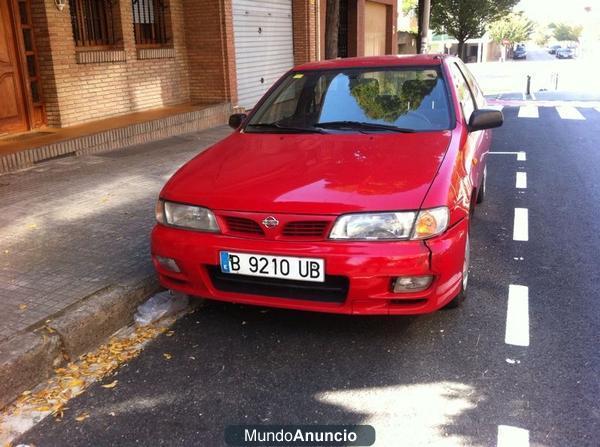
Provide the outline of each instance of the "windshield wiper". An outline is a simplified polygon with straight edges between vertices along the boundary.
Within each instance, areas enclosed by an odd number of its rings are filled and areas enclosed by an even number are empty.
[[[314,127],[337,129],[351,128],[355,129],[370,130],[383,130],[395,132],[406,133],[412,133],[417,132],[413,129],[409,128],[401,128],[393,125],[389,125],[376,123],[353,121],[331,121],[329,122],[316,123]]]
[[[322,129],[314,127],[300,127],[288,126],[282,125],[276,122],[271,123],[264,123],[248,124],[248,127],[262,128],[267,129],[274,129],[282,131],[287,131],[297,133],[327,133]]]

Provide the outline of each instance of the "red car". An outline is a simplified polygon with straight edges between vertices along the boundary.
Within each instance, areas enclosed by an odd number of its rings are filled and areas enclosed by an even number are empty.
[[[466,293],[469,264],[469,231],[474,205],[485,197],[486,161],[491,139],[491,128],[502,125],[502,112],[488,109],[478,84],[459,59],[437,55],[420,55],[404,57],[390,56],[334,60],[300,65],[283,76],[248,115],[235,113],[229,121],[235,132],[185,164],[164,186],[156,207],[157,224],[152,233],[152,257],[162,286],[196,296],[239,303],[295,309],[352,314],[420,314],[461,303]]]

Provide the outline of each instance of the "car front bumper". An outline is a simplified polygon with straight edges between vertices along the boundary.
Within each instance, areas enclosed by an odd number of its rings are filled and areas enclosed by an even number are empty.
[[[346,314],[419,314],[432,312],[444,306],[460,292],[465,245],[468,224],[464,219],[448,229],[444,234],[426,241],[368,242],[327,241],[311,242],[297,242],[250,239],[184,230],[156,224],[152,234],[152,256],[161,284],[165,287],[195,296],[224,301],[272,307]],[[308,299],[294,297],[284,280],[284,287],[280,296],[268,296],[256,293],[254,289],[232,291],[223,285],[218,276],[219,251],[235,251],[270,255],[321,258],[325,260],[326,276],[345,279],[344,297],[336,302],[323,298],[323,290],[315,291],[315,296]],[[393,281],[397,276],[433,275],[434,279],[429,288],[422,292],[392,293]],[[157,262],[156,255],[175,260],[180,270],[177,274]],[[295,287],[292,281],[289,287]]]

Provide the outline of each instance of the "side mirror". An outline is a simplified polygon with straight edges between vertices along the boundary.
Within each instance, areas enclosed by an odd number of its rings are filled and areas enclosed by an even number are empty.
[[[468,128],[470,132],[494,128],[502,126],[503,122],[503,115],[501,111],[492,109],[479,109],[472,112],[468,125]]]
[[[238,129],[244,121],[246,119],[247,115],[243,113],[238,113],[230,115],[228,123],[230,127],[234,129]]]

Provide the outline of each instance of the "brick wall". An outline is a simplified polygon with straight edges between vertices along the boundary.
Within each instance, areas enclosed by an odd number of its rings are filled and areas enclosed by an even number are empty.
[[[190,94],[188,78],[187,57],[185,49],[183,0],[170,0],[173,48],[166,57],[138,60],[132,23],[132,5],[130,0],[122,0],[118,2],[121,21],[122,44],[117,59],[126,59],[120,62],[78,63],[77,51],[74,43],[68,2],[63,11],[58,11],[53,0],[31,0],[34,19],[48,124],[52,126],[63,127],[106,117],[168,105],[183,103],[190,101]]]
[[[63,11],[58,11],[53,0],[31,0],[48,125],[56,127],[64,127],[112,116],[164,106],[188,102],[206,104],[237,101],[236,73],[232,9],[232,0],[169,0],[173,48],[166,51],[148,51],[143,55],[138,54],[133,33],[131,0],[115,0],[122,41],[115,51],[91,52],[82,53],[83,48],[77,48],[74,43],[68,2]],[[292,0],[294,52],[294,63],[299,64],[317,59],[317,18],[318,0]]]
[[[294,62],[296,65],[317,60],[317,15],[318,5],[316,0],[292,0],[293,37],[294,47]]]
[[[190,90],[191,100],[196,103],[211,103],[225,101],[235,103],[237,99],[235,68],[235,59],[232,10],[232,0],[183,0],[185,15],[185,24],[186,44],[188,51],[188,60],[190,72]]]

